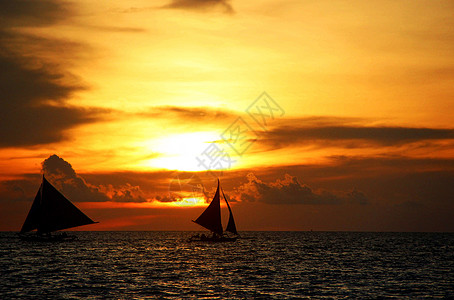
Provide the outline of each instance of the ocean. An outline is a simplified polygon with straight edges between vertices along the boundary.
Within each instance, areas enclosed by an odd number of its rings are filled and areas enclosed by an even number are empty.
[[[78,240],[66,242],[28,242],[19,240],[13,232],[0,232],[0,299],[143,299],[148,298],[171,299],[191,298],[202,299],[273,299],[304,298],[311,299],[356,298],[365,299],[388,298],[454,298],[454,233],[373,233],[351,232],[241,232],[242,239],[232,243],[191,243],[185,242],[192,232],[73,232],[69,234],[78,235]]]

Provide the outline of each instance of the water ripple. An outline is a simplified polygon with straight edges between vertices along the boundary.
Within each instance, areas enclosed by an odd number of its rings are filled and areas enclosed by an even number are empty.
[[[299,298],[357,298],[368,299],[384,297],[401,299],[410,298],[454,298],[454,234],[444,233],[372,233],[296,232],[244,232],[244,238],[234,243],[210,244],[184,242],[191,233],[185,232],[74,232],[80,238],[74,242],[54,243],[31,243],[18,240],[14,233],[0,233],[0,294],[2,299],[22,298],[89,299],[140,299],[149,298],[172,299],[178,298],[217,299],[242,299],[247,298],[276,299]]]

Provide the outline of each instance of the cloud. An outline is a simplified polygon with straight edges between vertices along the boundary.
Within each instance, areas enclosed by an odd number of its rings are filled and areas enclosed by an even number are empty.
[[[225,13],[229,14],[233,14],[234,10],[228,0],[173,0],[162,8],[183,9],[195,10],[204,11],[210,9],[221,9]]]
[[[77,175],[75,171],[68,162],[54,154],[42,162],[42,170],[47,179],[61,192],[72,201],[81,202],[85,201],[88,202],[110,201],[111,199],[97,187],[89,184],[81,177]]]
[[[255,174],[264,180],[270,181],[279,176],[285,176],[286,172],[300,178],[304,178],[304,182],[310,186],[316,186],[321,189],[331,191],[343,191],[351,187],[366,194],[370,204],[389,206],[395,206],[405,202],[417,202],[421,207],[437,209],[441,207],[453,207],[452,195],[454,194],[454,159],[418,158],[398,157],[394,156],[386,157],[358,157],[336,156],[330,158],[330,161],[323,164],[285,166],[256,170]],[[344,192],[343,195],[353,202],[362,202],[361,195],[354,193],[350,195]]]
[[[229,110],[225,109],[216,109],[208,107],[192,107],[170,106],[159,106],[157,107],[153,107],[144,112],[139,113],[140,117],[141,116],[156,118],[177,119],[181,122],[181,119],[189,121],[201,122],[214,121],[218,122],[224,120],[228,121],[238,116],[233,112]]]
[[[169,203],[179,201],[180,199],[175,198],[171,196],[157,196],[156,195],[155,200],[162,203]]]
[[[406,127],[392,126],[370,126],[366,124],[353,124],[345,123],[340,119],[325,120],[321,122],[308,118],[303,118],[290,120],[284,126],[279,126],[264,132],[257,141],[272,148],[279,148],[298,145],[307,145],[320,144],[326,146],[338,146],[351,148],[375,145],[384,146],[393,146],[416,142],[431,140],[449,140],[454,139],[454,129]]]
[[[167,174],[164,172],[154,172],[147,174],[134,172],[122,173],[96,174],[83,174],[82,176],[76,173],[71,164],[55,154],[50,156],[41,163],[42,167],[42,172],[46,177],[46,179],[71,201],[78,202],[103,202],[107,201],[118,202],[149,202],[148,198],[145,194],[150,194],[154,191],[153,189],[158,183],[162,174]],[[22,174],[20,178],[0,181],[0,202],[28,202],[32,200],[36,194],[41,181],[41,176],[34,174]],[[140,185],[145,185],[148,189],[145,193]],[[167,187],[164,191],[168,193],[168,182]],[[142,176],[147,179],[141,181]]]
[[[221,184],[230,202],[237,200],[233,208],[238,225],[245,230],[285,230],[381,230],[404,231],[452,231],[454,224],[452,219],[454,186],[454,159],[415,159],[404,157],[356,157],[336,156],[324,164],[277,166],[270,168],[256,168],[251,175],[249,170],[232,170],[224,173]],[[55,174],[63,173],[68,178],[80,177],[87,187],[104,194],[103,199],[110,203],[90,204],[84,212],[105,224],[113,216],[130,220],[142,214],[162,214],[156,222],[142,230],[169,229],[178,224],[177,230],[187,228],[189,220],[203,211],[201,207],[164,210],[152,207],[152,212],[144,206],[129,208],[130,203],[112,203],[112,201],[143,201],[175,202],[181,199],[169,196],[170,182],[176,177],[174,172],[164,170],[148,172],[77,173],[69,164],[58,157],[52,157],[53,163],[46,166]],[[12,179],[0,181],[0,223],[5,230],[17,230],[26,216],[40,183],[40,174],[21,174]],[[185,171],[184,178],[190,179],[192,174],[199,176],[211,200],[216,186],[216,181],[211,175]],[[183,191],[192,192],[192,187],[187,184]],[[180,213],[185,215],[180,219],[174,216]],[[272,224],[262,222],[274,218]],[[112,199],[116,191],[117,197]]]
[[[14,0],[16,1],[0,0],[0,23],[3,28],[7,27],[30,26],[44,26],[53,24],[71,15],[70,10],[67,3],[51,0],[36,1],[30,0]]]
[[[110,184],[106,186],[102,185],[98,186],[100,192],[105,194],[115,202],[147,202],[144,194],[140,187],[136,185],[131,185],[129,182],[124,185],[120,185],[115,187]]]
[[[284,180],[278,179],[274,182],[267,183],[259,179],[254,174],[250,173],[247,176],[248,182],[242,185],[236,189],[236,193],[241,201],[253,202],[257,201],[269,204],[339,204],[344,203],[367,204],[369,199],[363,192],[356,190],[347,193],[339,194],[335,194],[325,190],[321,190],[317,192],[307,185],[300,183],[295,177],[285,173]]]
[[[0,89],[2,97],[0,104],[0,147],[28,146],[56,142],[66,138],[64,131],[77,125],[92,122],[99,119],[101,114],[108,111],[92,108],[80,108],[66,105],[66,100],[75,93],[87,89],[76,76],[64,70],[64,59],[73,55],[84,46],[63,40],[47,38],[36,35],[27,34],[18,29],[32,26],[36,27],[51,26],[71,16],[70,8],[65,4],[55,1],[0,1],[0,70]]]
[[[122,184],[112,185],[114,184],[96,185],[87,183],[81,176],[77,175],[75,171],[68,162],[54,154],[42,162],[42,170],[44,174],[54,186],[70,199],[75,201],[98,202],[103,201],[126,202],[145,202],[147,201],[143,192],[138,185],[133,185],[128,182]]]
[[[331,156],[324,163],[256,168],[253,175],[256,179],[243,181],[251,170],[237,169],[224,172],[221,183],[226,195],[231,196],[232,201],[256,203],[262,201],[282,203],[299,203],[303,200],[317,204],[379,203],[393,205],[406,201],[417,201],[427,206],[434,201],[448,201],[452,188],[450,183],[454,177],[454,159],[412,158],[397,156],[357,157],[341,156]],[[111,184],[115,188],[130,185],[140,187],[145,199],[166,202],[180,201],[182,197],[203,197],[210,201],[216,187],[215,180],[209,175],[200,174],[200,172],[178,172],[181,184],[176,186],[177,177],[174,172],[161,170],[150,172],[124,172],[80,174],[90,183],[99,187]],[[261,183],[260,195],[254,181]],[[287,189],[290,196],[283,195]],[[200,180],[192,182],[197,176]],[[266,186],[270,186],[269,191]]]

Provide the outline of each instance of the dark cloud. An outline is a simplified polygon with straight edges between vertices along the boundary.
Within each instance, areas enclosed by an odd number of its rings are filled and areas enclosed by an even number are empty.
[[[63,159],[54,154],[42,162],[42,170],[46,177],[52,183],[64,194],[74,201],[79,201],[96,202],[103,201],[126,202],[145,202],[147,201],[141,189],[138,185],[133,185],[128,182],[122,184],[112,185],[114,184],[96,185],[87,183],[81,176],[77,175],[71,165]]]
[[[224,173],[221,180],[224,191],[233,201],[281,204],[291,203],[296,204],[353,204],[380,203],[384,205],[393,205],[410,201],[417,202],[424,206],[448,204],[454,193],[454,159],[434,159],[430,158],[418,159],[402,157],[355,157],[337,156],[323,164],[283,166],[266,168],[256,168],[253,175],[247,170],[232,170]],[[128,201],[139,202],[148,201],[173,202],[192,195],[210,200],[217,185],[213,177],[195,172],[183,172],[178,175],[181,184],[177,184],[178,178],[173,171],[156,171],[152,172],[123,172],[88,174],[80,174],[83,178],[99,191],[115,201]],[[191,182],[194,177],[198,181]],[[242,181],[248,176],[247,182]]]
[[[0,104],[0,147],[28,146],[56,142],[65,138],[64,131],[77,125],[96,121],[105,110],[97,109],[84,109],[66,105],[66,100],[74,94],[86,88],[79,79],[64,70],[64,61],[58,61],[72,55],[83,46],[79,44],[57,39],[51,39],[25,33],[17,28],[33,26],[49,26],[59,22],[71,16],[70,10],[64,3],[55,1],[0,1],[0,70],[0,94],[2,98]]]
[[[133,186],[140,186],[142,191],[147,194],[164,194],[169,192],[169,183],[175,171],[157,170],[159,171],[147,172],[139,172],[127,171],[119,172],[79,174],[92,184],[98,186],[107,186],[111,185],[115,187],[121,186],[125,186],[129,184]]]
[[[114,186],[110,184],[106,186],[98,186],[99,190],[107,195],[115,202],[147,202],[144,194],[140,187],[136,185],[132,185],[129,183],[123,184],[125,185]]]
[[[248,182],[238,187],[236,192],[240,200],[250,202],[257,201],[270,204],[339,204],[343,203],[368,204],[368,199],[365,194],[357,190],[346,193],[339,193],[335,194],[326,190],[315,191],[307,185],[300,183],[296,177],[286,174],[283,180],[278,179],[274,182],[265,182],[257,178],[253,173],[247,174]]]
[[[139,185],[143,185],[148,188],[147,193],[152,193],[157,181],[153,181],[153,177],[157,180],[163,175],[159,172],[148,174],[130,172],[128,173],[120,173],[80,175],[76,173],[71,164],[54,154],[50,156],[42,162],[42,172],[50,182],[70,200],[76,202],[102,202],[106,201],[121,202],[148,202],[146,194]],[[6,203],[17,202],[27,202],[32,201],[38,189],[41,182],[41,175],[33,174],[22,174],[20,178],[0,181],[0,202]],[[163,189],[168,193],[168,181],[167,184],[167,189]],[[143,177],[147,178],[144,180],[139,180]]]
[[[352,187],[366,194],[370,203],[387,206],[395,206],[407,202],[418,203],[419,207],[439,209],[441,207],[454,207],[453,197],[454,193],[454,159],[419,158],[421,159],[402,157],[351,157],[342,156],[338,157],[332,157],[330,162],[323,164],[284,166],[253,171],[264,180],[270,181],[277,177],[284,176],[288,173],[304,180],[307,184],[324,190],[335,191],[343,191]],[[349,197],[352,202],[362,202],[361,195],[354,193]]]
[[[161,106],[157,107],[153,107],[144,112],[139,113],[139,115],[147,117],[159,118],[174,119],[171,117],[174,117],[180,121],[181,119],[189,121],[205,121],[203,122],[211,121],[215,121],[217,122],[225,120],[234,120],[232,119],[238,116],[233,112],[229,110],[225,109],[217,109],[206,107],[192,107],[170,106]]]
[[[264,132],[258,141],[263,144],[273,148],[279,148],[298,145],[308,145],[319,144],[327,146],[339,146],[348,148],[375,145],[385,146],[400,145],[408,143],[431,140],[439,140],[454,139],[454,129],[425,128],[405,127],[379,126],[336,124],[324,125],[326,124],[312,124],[305,118],[300,120],[295,120],[295,124],[291,125],[280,126]]]
[[[3,28],[7,27],[30,26],[44,26],[53,24],[71,16],[70,10],[67,3],[53,0],[48,1],[18,0],[11,1],[7,0],[0,0],[0,23]]]
[[[221,9],[225,13],[229,14],[233,14],[234,10],[228,0],[173,0],[168,4],[163,7],[166,8],[182,9],[197,10],[202,10],[202,11],[210,9]]]
[[[170,196],[156,196],[155,199],[156,201],[164,203],[169,203],[174,202],[180,200]]]
[[[231,170],[223,174],[221,181],[222,186],[227,196],[231,196],[232,200],[258,202],[259,196],[255,181],[262,184],[260,191],[267,194],[264,199],[269,202],[277,202],[283,199],[287,202],[299,203],[302,199],[316,203],[339,203],[343,204],[352,203],[381,203],[393,205],[407,201],[413,201],[422,203],[426,206],[433,202],[438,203],[442,200],[448,201],[454,185],[454,159],[421,158],[420,159],[396,156],[382,157],[360,157],[334,156],[329,158],[324,164],[309,164],[256,168],[254,174],[255,179],[243,181],[251,170]],[[81,174],[85,179],[97,186],[107,186],[111,184],[115,187],[125,186],[128,182],[133,186],[139,186],[148,199],[154,199],[158,201],[169,202],[180,200],[181,195],[192,195],[196,190],[199,195],[199,183],[206,199],[211,200],[216,184],[213,177],[196,172],[185,172],[179,175],[182,185],[174,185],[177,176],[171,171],[155,171],[153,172],[124,172],[89,174]],[[279,194],[287,191],[296,196],[289,199]],[[192,177],[199,177],[200,181],[195,184],[189,184]],[[278,184],[275,178],[281,178]],[[274,199],[271,195],[277,195]]]
[[[188,197],[204,198],[209,202],[212,198],[216,189],[217,183],[216,179],[210,173],[190,172],[180,172],[160,170],[149,172],[134,172],[130,171],[126,172],[100,173],[81,174],[84,178],[92,184],[102,188],[110,197],[112,195],[107,187],[111,185],[117,190],[127,185],[140,187],[141,192],[146,201],[171,202],[176,202]],[[231,189],[230,185],[234,182],[236,187],[236,181],[234,177],[225,182],[226,191]]]
[[[42,170],[47,179],[60,191],[67,197],[73,201],[79,202],[84,201],[91,202],[110,201],[111,199],[101,192],[100,188],[87,183],[83,178],[79,176],[68,162],[54,154],[42,162]]]

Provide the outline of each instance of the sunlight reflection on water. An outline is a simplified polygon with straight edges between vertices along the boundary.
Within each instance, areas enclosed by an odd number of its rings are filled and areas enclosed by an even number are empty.
[[[188,243],[184,240],[192,234],[188,232],[74,232],[80,239],[72,242],[50,243],[31,243],[18,240],[14,233],[0,233],[0,269],[1,275],[0,294],[3,298],[89,298],[93,299],[114,298],[124,299],[145,298],[282,298],[306,297],[315,298],[351,297],[359,298],[394,297],[443,297],[454,296],[454,234],[430,233],[345,233],[323,232],[245,232],[237,242],[220,244]]]

